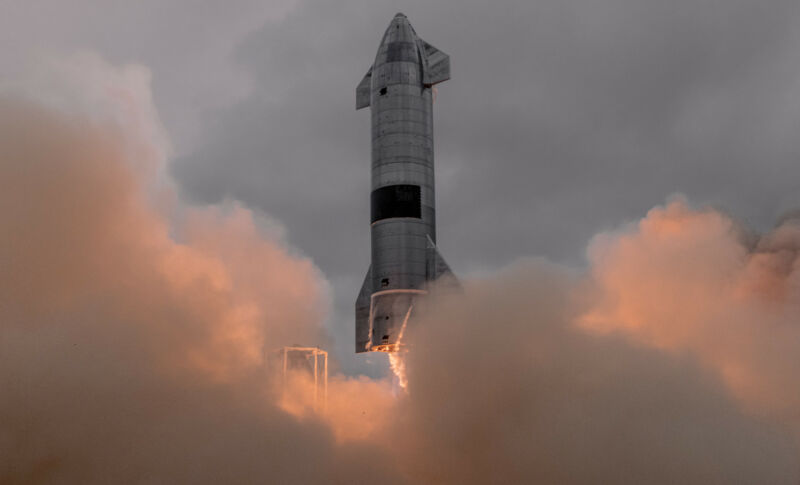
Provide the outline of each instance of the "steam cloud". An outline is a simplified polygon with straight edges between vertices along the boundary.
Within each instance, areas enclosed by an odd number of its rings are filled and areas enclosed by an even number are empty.
[[[762,236],[750,234],[731,218],[711,209],[692,210],[685,200],[678,198],[665,206],[653,209],[637,226],[616,234],[597,236],[589,249],[593,266],[594,308],[581,319],[584,327],[601,333],[618,332],[657,348],[679,352],[689,352],[723,377],[727,384],[753,411],[800,424],[800,389],[796,384],[800,371],[800,243],[800,217],[787,217],[771,232]]]
[[[296,342],[325,344],[320,324],[327,307],[327,284],[311,262],[289,251],[278,233],[242,207],[180,208],[168,186],[157,182],[166,153],[140,69],[117,69],[85,58],[80,71],[92,74],[91,91],[107,93],[78,111],[7,97],[0,101],[0,387],[0,483],[369,483],[798,483],[795,421],[800,411],[797,381],[800,228],[790,220],[765,237],[748,236],[732,220],[712,210],[693,210],[680,200],[652,211],[639,225],[598,237],[591,245],[592,277],[538,260],[523,261],[495,276],[467,283],[463,295],[440,295],[407,335],[408,394],[394,395],[387,380],[331,376],[327,414],[284,406],[264,370],[262,350]],[[97,115],[97,106],[112,107],[112,116]]]
[[[419,465],[425,481],[455,483],[557,483],[561,484],[622,483],[792,483],[797,477],[797,456],[785,428],[745,414],[716,376],[685,355],[668,355],[635,345],[620,335],[591,336],[572,323],[586,310],[578,294],[580,276],[538,260],[521,262],[495,277],[469,284],[463,297],[444,298],[430,313],[427,321],[411,330],[408,367],[410,399],[403,411],[402,428],[412,430],[407,445],[409,460]]]
[[[7,97],[0,102],[0,321],[2,325],[0,350],[0,483],[335,483],[355,483],[365,474],[379,474],[380,453],[362,444],[337,444],[326,426],[301,424],[275,406],[262,366],[262,347],[300,342],[325,343],[319,324],[327,299],[325,282],[308,260],[294,256],[274,238],[264,238],[249,211],[237,207],[185,211],[178,224],[171,224],[166,210],[172,203],[167,189],[154,183],[162,148],[141,135],[140,123],[152,124],[154,120],[139,117],[140,78],[136,70],[120,73],[101,62],[80,60],[90,78],[110,96],[108,103],[81,102],[54,109]],[[113,112],[85,115],[85,107],[99,106]]]

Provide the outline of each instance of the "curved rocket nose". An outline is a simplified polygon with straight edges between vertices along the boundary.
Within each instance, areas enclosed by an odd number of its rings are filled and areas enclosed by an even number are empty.
[[[403,13],[398,12],[392,20],[387,28],[382,41],[382,44],[387,44],[393,42],[414,42],[416,39],[416,34],[413,28],[407,18]]]

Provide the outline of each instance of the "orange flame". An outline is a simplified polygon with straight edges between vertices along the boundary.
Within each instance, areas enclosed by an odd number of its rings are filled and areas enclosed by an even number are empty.
[[[401,388],[407,393],[408,391],[407,387],[408,383],[407,379],[405,362],[404,357],[399,350],[394,352],[388,353],[391,368]]]

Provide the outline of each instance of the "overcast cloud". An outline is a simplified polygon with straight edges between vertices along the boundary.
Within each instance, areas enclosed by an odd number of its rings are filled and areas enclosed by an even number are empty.
[[[332,283],[335,311],[329,322],[342,365],[348,372],[369,371],[363,359],[352,356],[352,305],[369,259],[368,209],[370,140],[368,112],[354,110],[354,88],[371,63],[384,29],[397,11],[404,11],[419,35],[451,56],[453,78],[439,87],[435,108],[439,243],[452,268],[461,275],[489,271],[531,254],[570,264],[583,265],[585,246],[593,234],[639,217],[674,193],[685,193],[694,205],[712,204],[759,231],[769,229],[785,212],[800,207],[800,4],[793,0],[557,0],[478,2],[301,1],[281,3],[248,1],[199,6],[196,2],[72,3],[36,2],[3,5],[1,65],[6,77],[33,51],[89,49],[114,62],[137,61],[152,68],[155,101],[174,146],[172,173],[183,198],[198,205],[233,198],[284,223],[290,243],[312,259]]]

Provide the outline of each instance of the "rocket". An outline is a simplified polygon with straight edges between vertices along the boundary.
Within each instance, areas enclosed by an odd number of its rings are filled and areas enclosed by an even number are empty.
[[[392,352],[398,351],[403,332],[431,282],[448,275],[455,281],[451,271],[436,247],[433,129],[432,103],[434,86],[451,78],[449,56],[417,36],[405,15],[397,13],[385,32],[373,64],[356,88],[356,109],[369,107],[371,111],[371,191],[370,200],[371,262],[355,304],[355,344],[357,353],[373,351]]]

